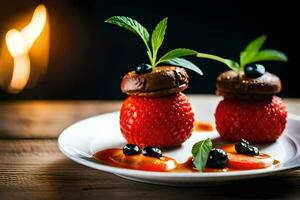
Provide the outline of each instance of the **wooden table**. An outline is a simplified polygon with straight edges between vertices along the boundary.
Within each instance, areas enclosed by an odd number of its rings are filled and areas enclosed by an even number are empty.
[[[222,198],[227,199],[300,199],[300,170],[265,178],[244,181],[232,182],[216,186],[208,186],[189,188],[179,188],[146,184],[125,180],[116,176],[82,166],[66,158],[59,150],[57,146],[57,137],[64,128],[81,119],[91,116],[119,109],[122,103],[115,101],[13,101],[9,102],[0,102],[0,200],[19,199],[29,200],[40,199],[73,199],[121,199],[125,200],[134,199],[218,199]],[[300,100],[287,100],[290,112],[300,114]],[[199,98],[212,98],[205,96]]]

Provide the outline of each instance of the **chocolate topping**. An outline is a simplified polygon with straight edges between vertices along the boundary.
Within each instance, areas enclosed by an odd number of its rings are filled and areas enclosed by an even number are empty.
[[[138,74],[134,71],[130,72],[123,77],[121,84],[121,88],[122,92],[129,95],[146,96],[162,96],[180,92],[184,90],[188,87],[188,76],[186,72],[183,68],[172,66],[162,66],[158,67],[150,73],[142,74]]]
[[[227,97],[234,97],[244,99],[257,99],[268,98],[281,91],[281,81],[276,75],[266,72],[261,76],[257,78],[251,78],[247,77],[243,74],[238,74],[233,71],[226,71],[218,76],[216,84],[217,89],[216,92],[217,95]]]

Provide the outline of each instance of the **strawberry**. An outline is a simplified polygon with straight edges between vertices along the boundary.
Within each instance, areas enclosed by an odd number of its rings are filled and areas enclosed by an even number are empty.
[[[192,134],[194,119],[194,114],[186,96],[182,92],[171,95],[159,97],[149,97],[130,95],[123,103],[120,113],[120,125],[121,131],[127,142],[138,145],[142,147],[149,146],[161,147],[178,146],[188,139]]]
[[[216,124],[216,128],[223,139],[231,141],[238,141],[242,139],[245,139],[252,143],[257,143],[272,142],[276,140],[282,133],[285,128],[287,120],[287,112],[286,107],[283,101],[277,96],[273,96],[270,100],[259,100],[255,101],[251,100],[243,100],[237,99],[225,98],[221,101],[217,107],[215,114]]]

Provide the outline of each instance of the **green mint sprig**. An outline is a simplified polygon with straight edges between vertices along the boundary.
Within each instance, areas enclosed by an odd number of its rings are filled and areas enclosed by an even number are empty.
[[[206,165],[209,154],[212,148],[212,143],[210,138],[205,139],[207,140],[203,140],[198,142],[193,145],[192,150],[193,163],[197,170],[202,171],[203,171]]]
[[[229,59],[225,59],[220,57],[209,54],[202,53],[198,53],[196,56],[200,58],[206,58],[216,60],[225,64],[234,71],[238,73],[239,73],[244,70],[244,67],[248,64],[257,62],[262,61],[278,61],[287,62],[288,60],[287,56],[284,53],[277,50],[272,49],[268,49],[260,50],[267,38],[266,34],[259,37],[250,42],[246,47],[240,54],[240,63],[237,62]]]
[[[167,23],[168,18],[165,18],[158,23],[152,33],[151,38],[149,33],[145,27],[135,20],[129,17],[123,16],[114,16],[104,21],[107,23],[113,24],[123,28],[136,34],[140,36],[144,43],[146,47],[148,56],[153,70],[159,64],[164,63],[168,63],[174,65],[180,66],[194,71],[202,75],[202,71],[193,63],[181,57],[195,55],[199,52],[191,49],[181,48],[174,49],[168,52],[158,59],[158,51],[162,44],[166,33]]]

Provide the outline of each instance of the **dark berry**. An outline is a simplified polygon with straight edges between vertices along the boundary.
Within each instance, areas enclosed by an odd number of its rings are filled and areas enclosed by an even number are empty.
[[[247,150],[248,145],[249,147],[249,143],[245,143],[241,141],[242,142],[240,142],[236,144],[235,145],[235,149],[237,153],[244,154],[243,152],[246,152]]]
[[[220,149],[212,149],[209,154],[207,161],[206,166],[212,168],[225,168],[228,164],[228,158],[227,154],[224,150]]]
[[[251,156],[258,155],[259,155],[259,152],[257,147],[249,145],[249,142],[245,140],[241,140],[239,143],[235,144],[235,149],[237,153]]]
[[[242,143],[243,143],[248,146],[251,145],[248,143],[250,142],[244,139],[243,139],[239,142]]]
[[[144,148],[143,151],[143,155],[146,156],[159,158],[162,157],[162,152],[159,148],[151,147],[153,146],[148,146]]]
[[[123,148],[123,153],[126,155],[133,155],[140,154],[141,152],[141,150],[139,146],[132,144],[126,144]]]
[[[248,146],[248,150],[247,153],[249,154],[246,154],[252,156],[259,155],[259,151],[257,147],[253,146]]]
[[[265,69],[263,65],[259,64],[252,64],[254,65],[250,65],[246,66],[244,71],[246,76],[250,78],[257,78],[261,76],[265,73]]]
[[[151,66],[147,64],[142,64],[138,66],[137,66],[135,70],[136,73],[139,74],[143,74],[148,73],[152,71],[152,66]]]

